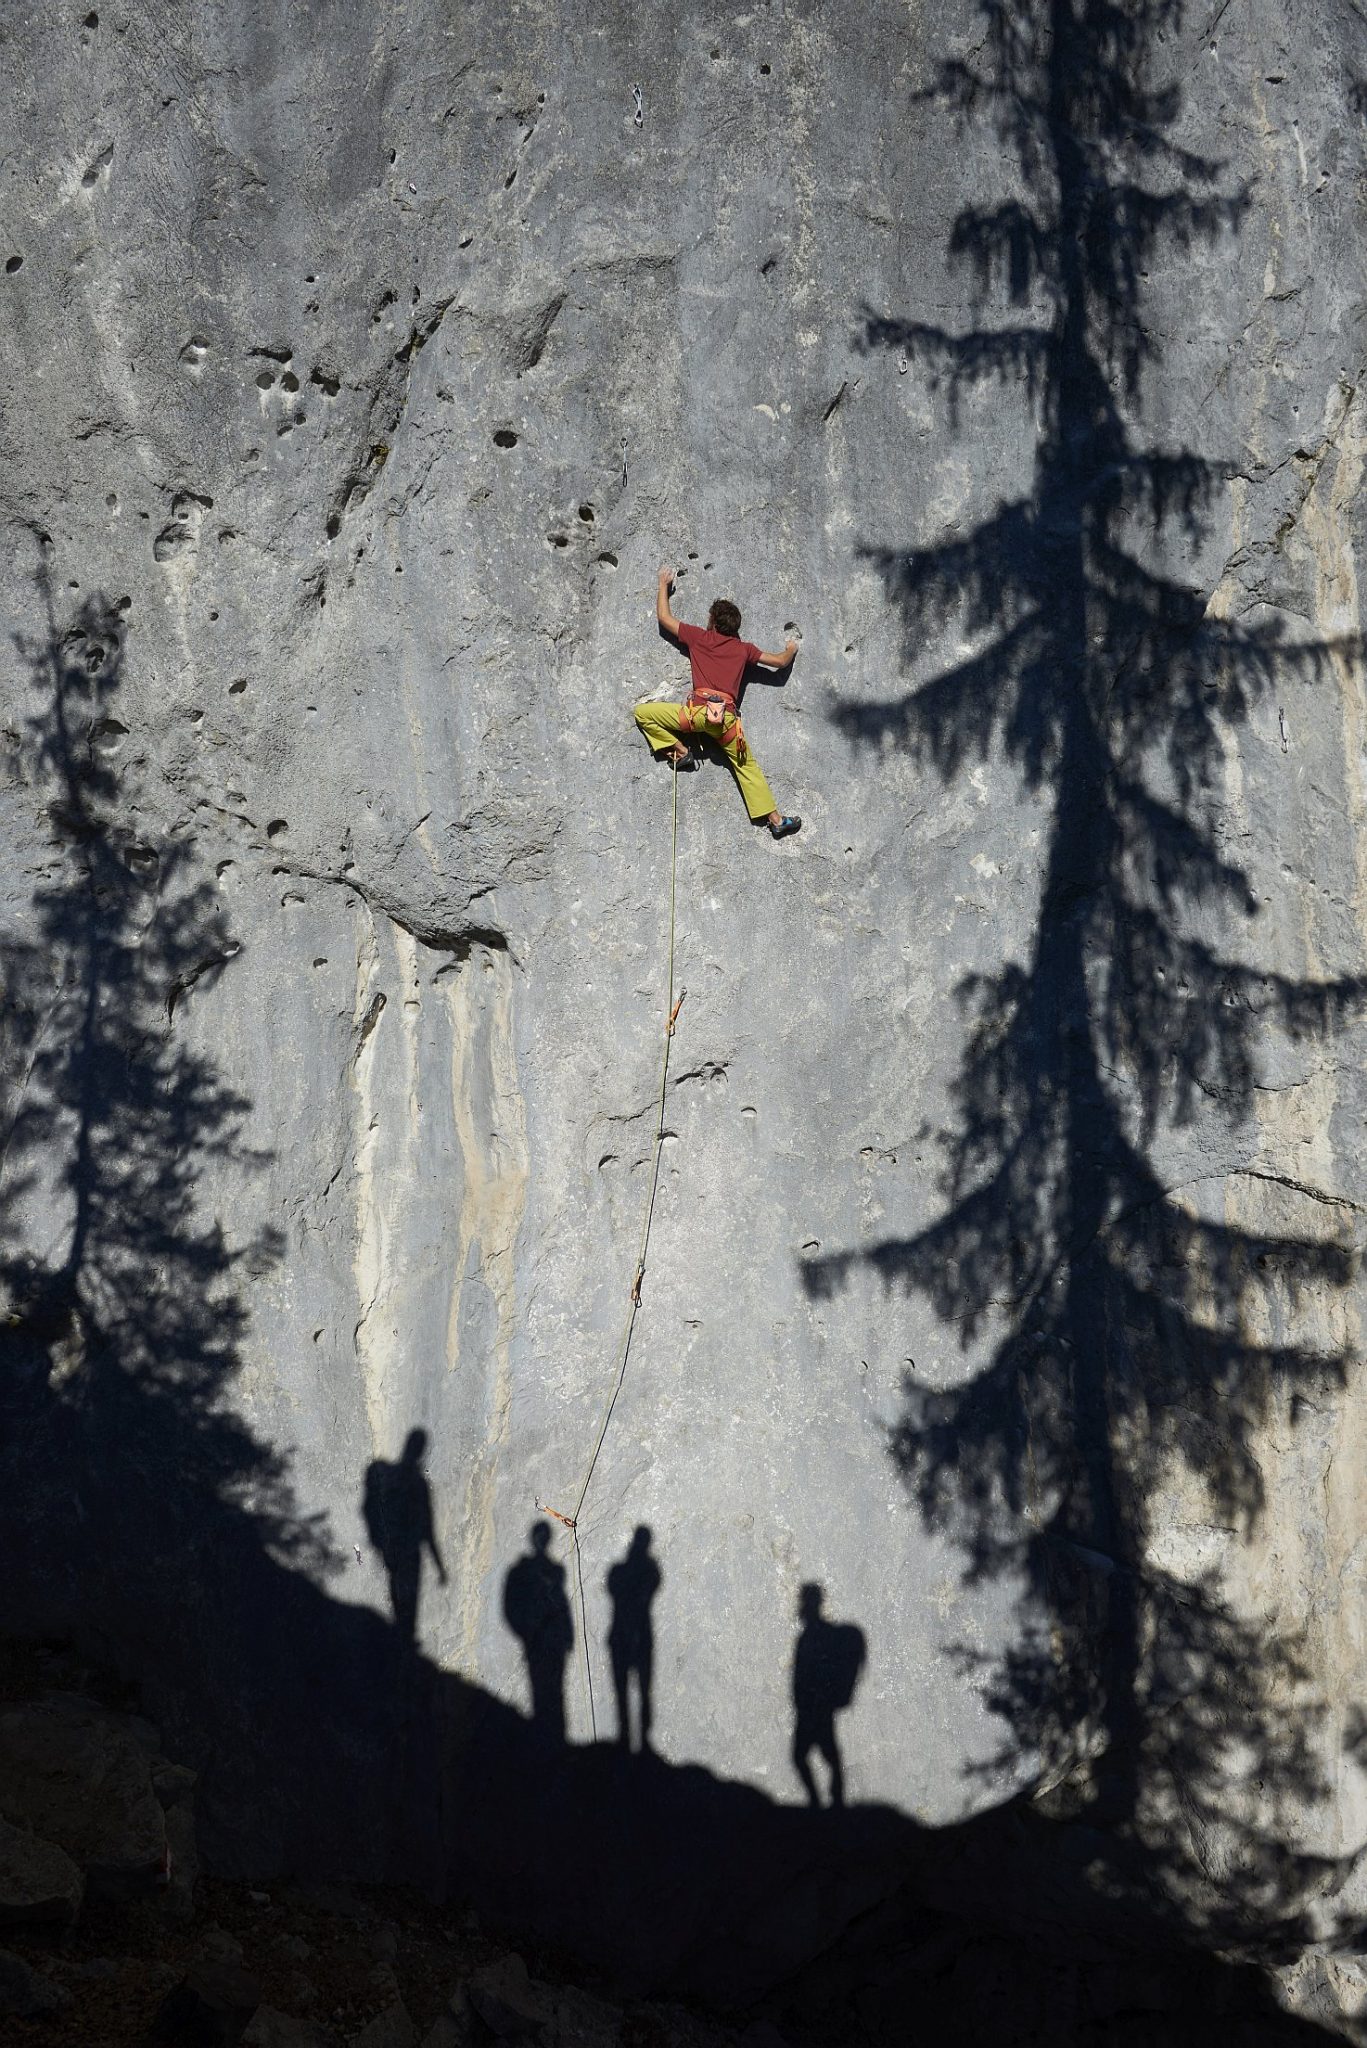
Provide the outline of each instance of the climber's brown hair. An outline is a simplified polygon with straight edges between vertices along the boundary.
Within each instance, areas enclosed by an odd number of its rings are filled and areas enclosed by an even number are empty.
[[[722,599],[714,602],[710,608],[708,622],[709,630],[714,630],[724,635],[733,637],[739,634],[741,623],[741,614],[737,606],[730,600]]]

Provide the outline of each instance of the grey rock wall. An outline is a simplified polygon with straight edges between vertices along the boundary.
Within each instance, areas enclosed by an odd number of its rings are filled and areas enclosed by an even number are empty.
[[[415,1624],[426,1659],[525,1712],[531,1698],[503,1587],[541,1505],[571,1509],[612,1388],[651,1165],[667,969],[672,789],[631,728],[632,700],[681,690],[685,667],[653,625],[654,571],[676,563],[681,616],[729,593],[763,645],[803,632],[791,680],[747,697],[752,745],[803,833],[774,847],[714,764],[679,786],[677,1026],[641,1316],[580,1523],[573,1628],[590,1643],[597,1734],[613,1733],[605,1575],[643,1524],[659,1564],[653,1738],[662,1757],[796,1801],[789,1670],[803,1582],[866,1635],[869,1662],[840,1726],[849,1795],[940,1827],[1031,1787],[1134,1833],[1205,1926],[1229,1914],[1331,1943],[1361,1907],[1359,1289],[1364,845],[1358,553],[1362,544],[1362,22],[1350,4],[1130,9],[1121,34],[1092,6],[1019,9],[1003,39],[971,5],[634,9],[123,5],[88,12],[12,7],[5,23],[3,547],[8,1144],[3,1222],[30,1550],[14,1619],[179,1641],[201,1678],[218,1657],[216,1573],[247,1544],[349,1608],[389,1615],[392,1591],[362,1506],[420,1428],[433,1518]],[[141,1543],[176,1618],[159,1630],[123,1557]],[[579,1649],[564,1693],[571,1743],[593,1735]],[[419,1509],[397,1542],[410,1601]],[[1266,1641],[1265,1696],[1240,1685]]]

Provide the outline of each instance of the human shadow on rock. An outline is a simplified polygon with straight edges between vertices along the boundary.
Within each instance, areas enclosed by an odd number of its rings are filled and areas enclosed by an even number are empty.
[[[625,1555],[609,1569],[605,1585],[613,1609],[607,1640],[613,1678],[619,1744],[628,1749],[649,1750],[653,1715],[654,1628],[651,1610],[663,1580],[660,1568],[651,1551],[652,1531],[642,1524],[635,1531]],[[637,1740],[633,1743],[631,1700],[635,1691]]]
[[[1027,410],[1036,450],[1030,487],[964,531],[927,544],[867,544],[902,633],[909,688],[881,702],[838,700],[833,721],[858,750],[901,749],[948,784],[991,763],[1014,768],[1042,832],[1039,904],[1020,956],[958,985],[965,1042],[943,1148],[940,1214],[923,1229],[814,1261],[803,1273],[813,1295],[843,1288],[866,1268],[890,1290],[920,1293],[974,1358],[970,1379],[934,1389],[908,1378],[890,1448],[928,1524],[958,1540],[969,1584],[995,1578],[1020,1591],[1019,1639],[1003,1659],[961,1652],[1004,1729],[987,1780],[1026,1786],[1095,1842],[1193,1938],[1295,1945],[1351,1858],[1299,1852],[1299,1821],[1326,1791],[1322,1715],[1301,1640],[1241,1607],[1208,1557],[1210,1528],[1251,1538],[1266,1505],[1261,1442],[1339,1398],[1351,1362],[1332,1305],[1356,1277],[1362,1236],[1354,1205],[1278,1165],[1277,1141],[1248,1138],[1268,1044],[1310,1045],[1362,1010],[1363,975],[1301,979],[1273,965],[1258,923],[1263,880],[1226,821],[1225,778],[1233,734],[1268,722],[1286,690],[1356,688],[1361,642],[1294,633],[1235,580],[1204,588],[1195,568],[1232,467],[1190,447],[1148,445],[1143,418],[1165,371],[1143,282],[1180,252],[1229,245],[1249,205],[1216,163],[1179,141],[1181,0],[1030,0],[985,8],[973,56],[944,65],[933,93],[965,129],[986,128],[1014,169],[1008,197],[960,213],[948,247],[969,273],[976,324],[962,333],[866,312],[861,339],[870,351],[900,350],[948,401],[951,433],[968,432],[967,396],[986,387]],[[1328,442],[1307,455],[1307,492]]]
[[[392,1613],[400,1636],[407,1642],[415,1641],[424,1552],[429,1556],[442,1586],[447,1585],[447,1572],[436,1541],[430,1486],[424,1468],[429,1436],[421,1427],[410,1431],[399,1461],[374,1460],[366,1470],[361,1510],[369,1540],[381,1559],[388,1578]]]
[[[817,1583],[806,1583],[799,1592],[800,1627],[793,1654],[791,1690],[794,1710],[793,1765],[813,1808],[822,1804],[811,1760],[813,1751],[824,1760],[828,1774],[828,1803],[835,1808],[844,1804],[844,1767],[835,1727],[836,1714],[850,1707],[867,1657],[863,1632],[853,1623],[834,1623],[823,1615],[824,1589]]]
[[[567,1663],[575,1638],[566,1582],[566,1570],[550,1553],[552,1530],[546,1520],[538,1520],[529,1530],[529,1547],[509,1569],[504,1582],[503,1611],[506,1624],[521,1643],[526,1664],[534,1729],[543,1742],[558,1746],[566,1741],[564,1689]]]

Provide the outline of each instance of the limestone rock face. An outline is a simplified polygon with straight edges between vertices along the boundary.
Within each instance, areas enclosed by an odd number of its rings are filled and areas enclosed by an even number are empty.
[[[793,1671],[800,1620],[858,1628],[866,1661],[798,1701],[797,1748],[824,1799],[835,1730],[846,1796],[940,1830],[1029,1792],[1082,1844],[1124,1840],[1179,1918],[1329,1945],[1362,1905],[1352,1854],[1364,1835],[1360,1363],[1364,914],[1362,102],[1367,33],[1354,7],[1021,5],[1003,23],[962,0],[856,9],[213,4],[57,10],[19,3],[5,19],[3,583],[6,1431],[4,1620],[99,1635],[150,1686],[174,1753],[205,1764],[204,1838],[225,1865],[437,1877],[453,1836],[476,1826],[526,1875],[540,1850],[478,1807],[481,1729],[558,1750],[617,1735],[614,1660],[640,1745],[643,1671],[654,1761],[795,1803]],[[686,620],[731,595],[764,650],[803,635],[787,684],[746,694],[748,740],[801,834],[776,847],[713,760],[674,787],[632,729],[633,699],[682,693],[688,669],[653,620],[661,562]],[[829,1835],[791,1892],[746,1894],[757,1950],[801,1891],[790,1961],[869,1900]],[[643,1296],[616,1394],[655,1151],[677,794],[676,997]],[[665,1923],[669,1859],[639,1850]]]

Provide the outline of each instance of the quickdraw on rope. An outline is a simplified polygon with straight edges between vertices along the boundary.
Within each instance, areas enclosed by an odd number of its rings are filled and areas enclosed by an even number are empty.
[[[619,1349],[615,1379],[592,1448],[573,1509],[569,1514],[536,1500],[537,1511],[550,1515],[569,1531],[573,1549],[574,1577],[578,1597],[580,1641],[592,1740],[598,1740],[578,1525],[625,1376],[641,1295],[660,1169],[671,1044],[686,990],[674,996],[678,822],[678,774],[676,762],[672,775],[672,802],[666,1017],[652,1164],[637,1258],[630,1290],[629,1309]]]

